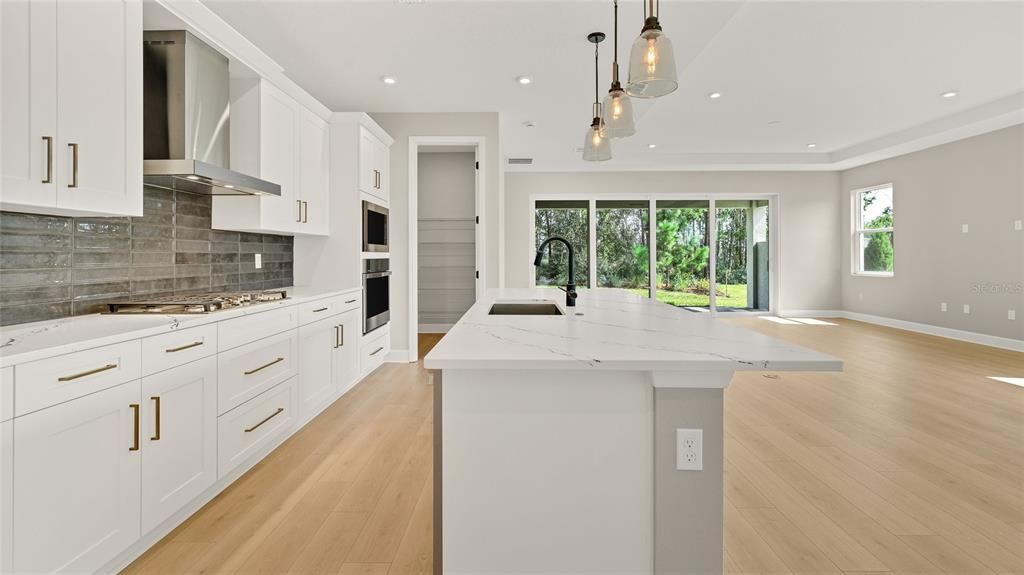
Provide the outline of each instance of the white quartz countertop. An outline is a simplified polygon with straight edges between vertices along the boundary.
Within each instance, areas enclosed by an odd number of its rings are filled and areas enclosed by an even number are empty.
[[[301,287],[286,287],[287,299],[203,314],[188,314],[176,315],[164,314],[144,315],[126,314],[122,315],[94,314],[0,327],[0,368],[74,352],[225,320],[293,305],[334,295],[359,291],[361,288],[331,289],[317,289]]]
[[[663,371],[841,371],[842,360],[711,318],[706,314],[687,311],[623,290],[580,290],[575,308],[566,308],[564,292],[549,288],[489,290],[425,357],[425,367],[432,369],[511,369],[545,370],[583,369]],[[567,311],[565,316],[488,316],[493,302],[551,300]]]

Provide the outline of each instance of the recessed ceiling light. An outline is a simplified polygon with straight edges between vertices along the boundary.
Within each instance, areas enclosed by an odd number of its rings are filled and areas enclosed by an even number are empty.
[[[959,92],[955,91],[947,91],[940,94],[944,98],[952,98],[957,96]]]
[[[651,149],[653,149],[657,147],[657,144],[655,144],[651,143],[653,144],[648,144],[648,148]]]
[[[808,145],[807,143],[807,148],[811,148],[812,149],[817,147],[817,144],[815,143],[809,143]]]
[[[721,97],[723,95],[719,92],[713,92],[708,94],[708,98],[713,99],[717,99]]]
[[[381,79],[382,82],[388,85],[392,85],[396,84],[397,80],[395,77],[391,76],[383,76]]]
[[[532,83],[532,78],[529,76],[516,76],[515,81],[519,84],[523,85],[527,85]]]

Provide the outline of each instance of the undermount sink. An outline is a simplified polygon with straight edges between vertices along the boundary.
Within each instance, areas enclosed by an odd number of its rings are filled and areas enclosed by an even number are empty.
[[[561,316],[565,314],[555,303],[549,302],[495,302],[489,310],[489,315],[518,315],[541,316]]]

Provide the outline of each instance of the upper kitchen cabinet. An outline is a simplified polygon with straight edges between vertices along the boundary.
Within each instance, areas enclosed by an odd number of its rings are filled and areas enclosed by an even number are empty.
[[[230,142],[231,169],[278,184],[281,188],[280,196],[237,197],[233,196],[214,197],[212,223],[214,228],[221,229],[294,235],[324,235],[328,234],[327,203],[327,142],[325,122],[264,79],[232,79]]]
[[[0,172],[0,210],[65,215],[142,215],[142,3],[131,0],[92,2],[68,0],[0,1],[2,76]]]
[[[376,197],[386,203],[390,201],[389,183],[390,143],[386,143],[372,133],[365,127],[361,126],[359,140],[359,186],[361,191]]]

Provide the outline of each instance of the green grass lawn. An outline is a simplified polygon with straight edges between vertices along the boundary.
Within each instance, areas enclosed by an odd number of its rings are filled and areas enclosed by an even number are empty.
[[[680,307],[708,307],[710,296],[706,295],[686,292],[658,290],[657,297],[659,301]],[[719,294],[716,299],[718,308],[727,307],[743,308],[747,306],[747,284],[718,284]],[[647,290],[642,288],[629,290],[642,295],[647,295]]]

